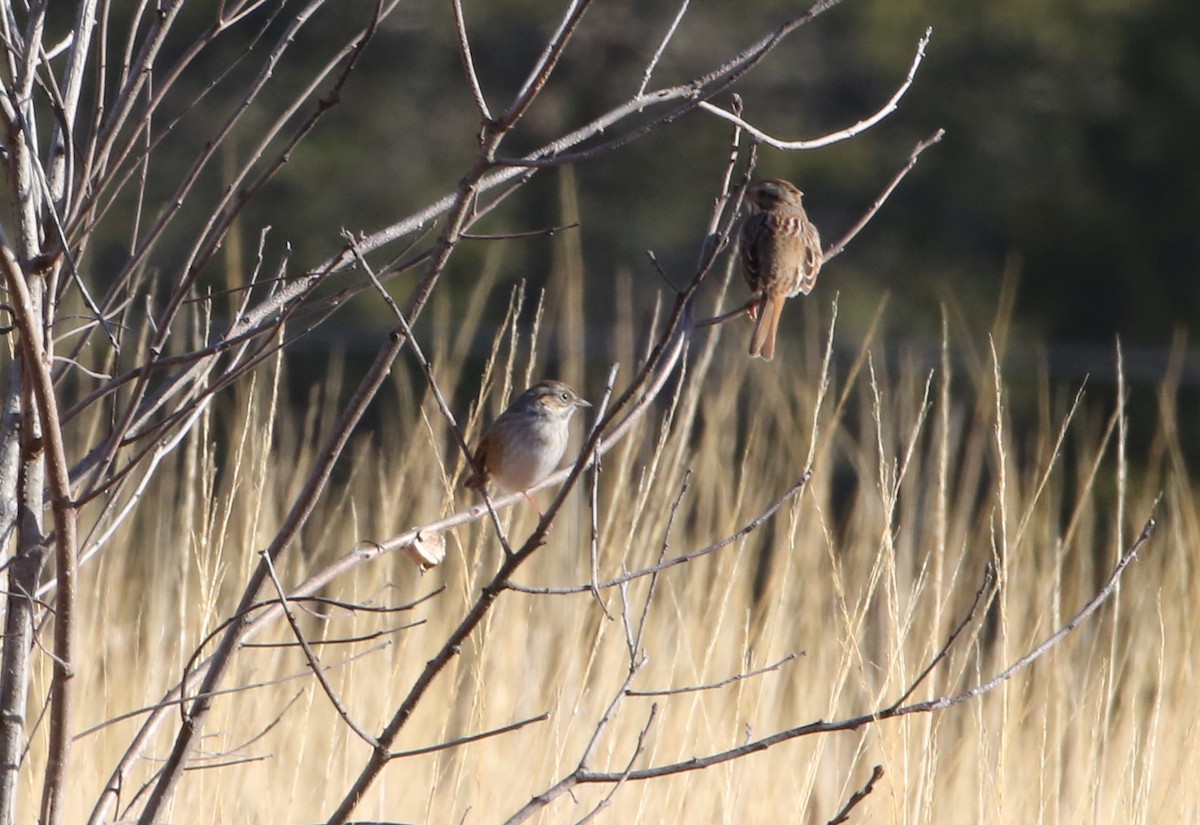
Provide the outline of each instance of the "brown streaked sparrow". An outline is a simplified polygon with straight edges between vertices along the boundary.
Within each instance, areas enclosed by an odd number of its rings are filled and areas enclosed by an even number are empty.
[[[773,357],[780,316],[786,299],[799,294],[808,294],[814,286],[822,263],[822,253],[818,231],[808,218],[802,204],[803,193],[788,181],[771,179],[759,182],[748,191],[746,198],[751,211],[740,232],[740,247],[743,276],[755,295],[763,299],[750,310],[755,326],[749,349],[749,354],[769,360]]]

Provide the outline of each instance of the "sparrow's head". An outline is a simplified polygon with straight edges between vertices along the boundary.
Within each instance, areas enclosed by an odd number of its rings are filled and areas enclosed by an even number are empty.
[[[746,198],[752,212],[766,211],[780,207],[798,207],[802,206],[803,193],[790,182],[778,179],[770,179],[758,182],[747,193]]]
[[[570,386],[558,380],[544,380],[524,392],[519,400],[523,406],[554,417],[570,417],[577,408],[590,407],[591,404],[578,395]]]

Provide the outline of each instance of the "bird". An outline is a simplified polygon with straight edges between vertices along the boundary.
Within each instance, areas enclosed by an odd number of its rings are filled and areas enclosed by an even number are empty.
[[[569,434],[569,421],[578,409],[593,406],[567,384],[557,380],[544,380],[523,392],[486,429],[474,453],[473,459],[474,471],[463,483],[465,488],[482,490],[490,479],[506,492],[521,492],[540,514],[542,513],[527,491],[550,475],[557,468],[565,453]]]
[[[773,357],[780,316],[786,299],[799,294],[809,294],[815,285],[823,260],[818,230],[808,218],[802,204],[803,193],[790,182],[769,178],[754,185],[745,196],[752,212],[742,226],[739,238],[743,276],[757,299],[750,311],[755,323],[749,350],[750,355],[769,360]]]

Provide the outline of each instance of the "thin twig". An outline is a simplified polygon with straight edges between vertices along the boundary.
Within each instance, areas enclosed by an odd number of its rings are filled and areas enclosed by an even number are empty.
[[[728,677],[717,682],[701,685],[655,690],[640,690],[630,689],[626,691],[626,695],[633,697],[668,696],[712,690],[720,688],[736,682],[778,670],[783,665],[797,658],[803,654],[791,653],[782,659],[770,665]]]
[[[852,795],[845,805],[834,818],[829,821],[826,825],[841,825],[849,820],[849,813],[872,792],[876,783],[884,776],[884,771],[881,765],[875,765],[871,775],[865,785]]]
[[[508,131],[518,122],[541,91],[556,67],[568,43],[586,11],[590,7],[592,0],[572,0],[564,14],[557,29],[549,39],[545,48],[526,80],[497,125],[498,130]]]
[[[550,713],[547,712],[507,725],[479,733],[461,737],[434,745],[405,751],[388,753],[388,760],[401,759],[445,750],[500,735],[520,729],[529,725],[545,721],[550,718]]]
[[[670,547],[670,537],[683,501],[690,488],[690,481],[694,470],[689,466],[685,471],[678,493],[673,501],[669,512],[666,526],[664,530],[662,546],[660,552],[660,558],[665,556]]]
[[[263,739],[280,724],[287,713],[304,695],[305,690],[297,691],[275,717],[256,733],[240,743],[220,753],[204,756],[203,759],[222,759],[245,750]]]
[[[452,0],[456,31],[460,55],[472,96],[484,122],[489,123],[493,118],[486,102],[476,70],[468,37],[462,8],[461,0]]]
[[[813,476],[811,469],[802,474],[801,478],[757,516],[733,533],[700,549],[683,554],[642,569],[626,573],[597,584],[600,589],[615,587],[636,579],[655,574],[672,567],[692,561],[736,542],[764,524],[785,504],[803,490]],[[538,595],[570,595],[588,591],[592,588],[591,584],[578,585],[557,588],[525,586],[512,581],[504,583],[506,588],[520,592]]]
[[[260,611],[266,615],[278,615],[282,609],[277,598],[254,602],[227,618],[210,631],[195,647],[183,670],[183,681],[187,682],[191,673],[200,670],[203,666],[197,664],[208,644],[216,639],[230,627],[240,622],[246,621],[253,627],[261,616],[251,619],[251,615]],[[307,592],[294,592],[288,595],[288,602],[304,602],[309,601],[346,607],[345,609],[384,613],[407,611],[441,594],[446,589],[444,585],[411,602],[393,607],[373,607],[352,603],[342,602],[324,597],[316,597]],[[249,627],[246,635],[251,635]]]
[[[646,739],[657,714],[658,706],[655,702],[651,707],[646,722],[639,733],[634,749],[627,763],[622,779],[618,780],[589,813],[577,821],[576,825],[585,825],[590,822],[602,811],[607,808],[618,791],[623,787],[639,756],[644,752]]]
[[[960,622],[952,632],[944,645],[907,689],[887,710],[892,711],[901,706],[910,697],[933,670],[947,655],[960,635],[974,617],[985,596],[991,592],[995,581],[995,571],[993,565],[989,562],[985,568],[984,579],[976,593],[971,605]]]
[[[307,603],[339,607],[351,612],[363,612],[384,614],[409,611],[443,592],[447,588],[443,585],[435,589],[411,602],[400,605],[372,605],[368,603],[353,602],[321,596],[295,596],[289,595],[289,601],[296,603]],[[277,604],[275,600],[260,602],[256,607],[260,607]]]
[[[375,640],[417,627],[425,625],[428,621],[423,619],[411,623],[354,636],[328,639],[312,640],[307,641],[307,645],[311,648],[353,644]],[[265,642],[259,643],[249,642],[242,645],[246,649],[282,649],[303,646],[300,642]]]
[[[636,93],[637,98],[643,96],[653,73],[674,36],[688,9],[690,0],[682,0],[681,5],[651,59],[643,71],[641,82]]]
[[[323,668],[303,633],[295,616],[288,605],[286,592],[277,575],[269,555],[264,550],[260,555],[265,566],[270,580],[275,588],[285,617],[297,641],[302,649],[310,668],[335,710],[351,730],[372,747],[378,747],[377,741],[360,725],[355,721],[343,704],[332,685],[327,678]]]
[[[591,591],[598,605],[608,620],[612,619],[595,584],[599,576],[599,555],[600,539],[599,516],[599,480],[602,469],[601,454],[598,449],[593,462],[593,469],[590,480],[588,500],[589,524],[589,556],[592,587]],[[616,372],[614,368],[610,373],[610,379],[605,393],[606,398],[610,396]]]
[[[846,128],[810,140],[785,141],[775,138],[744,120],[739,113],[727,111],[705,100],[699,103],[698,107],[712,114],[736,124],[747,131],[758,141],[777,149],[789,151],[808,150],[824,147],[859,135],[877,124],[897,110],[899,102],[912,85],[918,68],[925,57],[925,51],[931,37],[932,29],[928,27],[917,45],[917,50],[905,79],[884,106],[870,116]]]
[[[645,658],[633,658],[629,670],[623,683],[613,696],[594,728],[588,742],[585,746],[576,769],[545,791],[535,796],[518,811],[505,821],[505,825],[518,825],[545,807],[579,783],[579,777],[587,773],[587,764],[597,748],[604,733],[615,717],[627,690],[641,668],[646,662]],[[639,737],[639,747],[622,773],[616,775],[615,784],[620,785],[632,775],[632,762],[640,754],[640,744],[643,737]],[[657,708],[653,706],[644,732],[648,730]],[[627,618],[627,602],[625,614]]]
[[[255,756],[242,757],[219,762],[201,762],[198,764],[191,764],[184,767],[184,772],[190,772],[217,769],[264,761],[273,758],[273,755],[267,754]]]
[[[655,271],[661,279],[671,290],[677,294],[681,291],[672,281],[663,268],[656,255],[653,251],[648,249],[645,253]]]
[[[901,181],[916,164],[921,153],[941,140],[945,133],[945,129],[939,129],[928,138],[918,143],[912,151],[905,166],[899,171],[882,193],[872,204],[860,220],[837,242],[824,253],[822,261],[827,262],[841,253],[850,242],[870,221],[890,196]]]
[[[987,682],[955,697],[928,702],[897,709],[896,715],[924,710],[926,704],[933,710],[958,704],[991,691],[1034,662],[1074,630],[1103,604],[1115,591],[1124,570],[1134,560],[1140,548],[1152,535],[1158,523],[1152,516],[1145,523],[1139,536],[1122,556],[1103,588],[1073,617],[1034,649]]]
[[[74,738],[78,740],[125,720],[175,707],[201,698],[196,694],[190,694],[167,699],[151,705],[134,709],[105,720],[75,734]],[[242,693],[257,689],[311,677],[312,673],[310,668],[306,667],[302,671],[273,679],[213,691],[208,697]],[[392,642],[385,642],[334,663],[322,666],[323,670],[328,671],[343,667],[371,654],[390,647]]]
[[[503,233],[494,233],[490,234],[465,232],[460,236],[464,240],[474,240],[487,241],[521,239],[535,237],[552,237],[561,232],[580,228],[580,222],[575,221],[564,225],[548,227],[541,229]]]

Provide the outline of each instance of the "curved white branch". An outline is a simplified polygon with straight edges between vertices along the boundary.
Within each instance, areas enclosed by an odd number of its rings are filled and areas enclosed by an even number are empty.
[[[760,142],[777,149],[790,151],[816,149],[851,138],[873,127],[894,112],[898,107],[899,102],[913,84],[917,70],[924,58],[932,30],[929,26],[920,40],[912,63],[904,81],[884,106],[871,116],[843,129],[810,140],[785,141],[774,137],[759,129],[737,115],[707,101],[701,101],[697,104],[699,108],[739,126]]]

